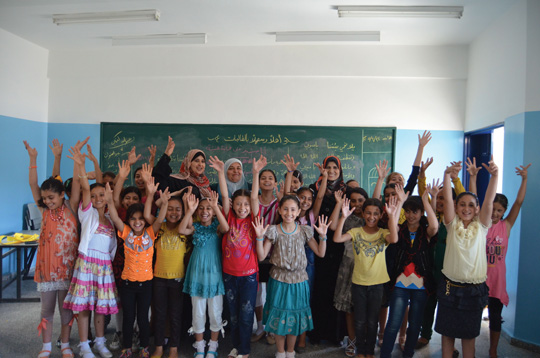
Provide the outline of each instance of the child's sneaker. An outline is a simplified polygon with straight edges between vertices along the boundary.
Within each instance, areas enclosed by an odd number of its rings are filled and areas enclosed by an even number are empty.
[[[117,350],[121,348],[121,332],[115,332],[113,336],[112,340],[109,346],[110,346],[110,349],[115,350]]]
[[[142,346],[139,351],[139,357],[142,358],[150,358],[149,347],[143,348]]]
[[[130,349],[123,349],[121,352],[120,357],[118,358],[131,358],[133,357],[132,350]]]

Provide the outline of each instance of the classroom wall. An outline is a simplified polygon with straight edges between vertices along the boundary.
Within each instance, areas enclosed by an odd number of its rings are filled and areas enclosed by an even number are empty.
[[[51,81],[50,122],[67,122],[98,123],[102,121],[137,122],[156,121],[160,122],[321,125],[336,124],[346,126],[395,126],[402,129],[464,130],[466,80],[468,51],[466,46],[296,46],[141,48],[119,48],[85,51],[51,51],[49,74]]]
[[[504,122],[505,134],[503,185],[503,192],[513,204],[521,181],[515,174],[514,167],[518,165],[532,163],[529,173],[529,189],[521,213],[512,230],[506,262],[507,268],[507,289],[510,299],[510,304],[503,312],[504,320],[503,331],[519,344],[530,344],[540,347],[540,336],[535,334],[540,310],[537,301],[539,291],[535,282],[540,282],[540,272],[532,268],[537,267],[538,257],[538,241],[530,239],[537,236],[537,211],[535,207],[539,193],[530,185],[537,182],[540,175],[540,163],[537,159],[537,154],[540,150],[540,144],[536,138],[540,128],[540,45],[537,41],[540,37],[540,3],[535,0],[517,0],[511,9],[482,33],[470,46],[470,52],[465,130],[472,131]]]

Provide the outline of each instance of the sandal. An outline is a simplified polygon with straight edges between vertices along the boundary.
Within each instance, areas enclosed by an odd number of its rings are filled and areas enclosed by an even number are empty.
[[[348,343],[346,348],[345,349],[345,355],[349,357],[354,357],[356,352],[356,348],[355,343],[356,343],[356,339],[352,340],[349,337],[348,339]]]
[[[70,347],[67,347],[62,349],[61,348],[62,358],[74,358],[75,356],[73,352]]]
[[[379,333],[378,336],[378,346],[381,347],[382,347],[383,343],[384,333]]]
[[[403,351],[404,351],[406,339],[406,336],[399,336],[399,346],[402,352]]]
[[[229,354],[228,353],[228,358],[237,358],[238,356],[238,352],[236,348],[233,348]]]
[[[51,352],[50,350],[43,350],[38,354],[38,358],[45,358],[50,356]]]

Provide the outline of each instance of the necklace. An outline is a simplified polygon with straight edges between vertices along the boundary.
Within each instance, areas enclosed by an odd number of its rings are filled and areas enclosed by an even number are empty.
[[[280,223],[280,226],[283,233],[287,235],[291,235],[295,233],[297,229],[298,225],[299,224],[295,222],[295,229],[291,232],[286,232],[283,227],[282,223]]]
[[[63,224],[64,214],[64,205],[60,206],[62,207],[53,210],[49,210],[50,216],[52,221],[56,222],[60,222],[60,224]]]

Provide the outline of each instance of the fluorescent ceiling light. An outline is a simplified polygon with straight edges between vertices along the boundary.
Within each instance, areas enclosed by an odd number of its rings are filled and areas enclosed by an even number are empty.
[[[183,34],[179,33],[177,34],[160,34],[136,36],[130,36],[112,37],[112,46],[126,46],[149,45],[173,45],[196,44],[205,44],[208,36],[204,33],[199,33]]]
[[[338,14],[339,17],[424,17],[447,18],[461,18],[463,14],[463,6],[337,6]]]
[[[327,31],[323,32],[313,31],[307,31],[305,32],[276,32],[276,42],[311,42],[315,41],[326,42],[369,41],[376,42],[380,41],[380,31]]]
[[[84,13],[62,14],[53,14],[53,23],[60,25],[90,23],[122,22],[153,21],[159,21],[160,15],[159,10],[153,9],[149,10],[134,10],[126,11],[104,12]]]

